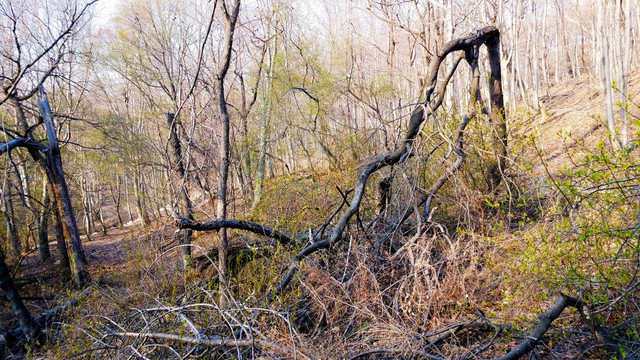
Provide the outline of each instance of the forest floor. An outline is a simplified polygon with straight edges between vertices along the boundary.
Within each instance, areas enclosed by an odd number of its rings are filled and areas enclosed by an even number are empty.
[[[60,293],[66,286],[62,281],[58,268],[59,262],[55,242],[50,242],[50,251],[52,258],[51,262],[44,264],[39,263],[37,250],[32,250],[19,261],[19,276],[13,280],[20,287],[21,295],[28,299],[27,305],[34,315],[49,310],[68,295]],[[128,244],[132,238],[145,231],[137,224],[132,226],[108,228],[106,234],[101,233],[94,233],[91,241],[87,241],[84,235],[83,247],[89,263],[89,272],[95,277],[102,273],[116,274],[125,272],[130,254],[128,252]],[[15,324],[15,320],[6,302],[2,297],[1,302],[3,311],[0,311],[0,325],[10,328]]]

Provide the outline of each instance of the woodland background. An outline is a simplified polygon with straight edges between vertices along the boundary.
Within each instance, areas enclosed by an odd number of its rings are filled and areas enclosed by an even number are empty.
[[[640,357],[639,309],[640,239],[639,133],[640,107],[640,9],[635,1],[581,0],[357,0],[347,1],[253,0],[198,0],[0,1],[1,224],[0,269],[0,354],[5,358],[395,358],[466,359],[533,354],[537,359]],[[431,80],[431,70],[455,39],[482,40],[447,56]],[[499,40],[499,71],[489,62],[491,39]],[[56,176],[53,139],[58,139],[64,176]],[[495,74],[500,73],[504,108],[495,101]],[[48,121],[44,99],[50,104],[52,119]],[[61,183],[68,187],[68,208]]]

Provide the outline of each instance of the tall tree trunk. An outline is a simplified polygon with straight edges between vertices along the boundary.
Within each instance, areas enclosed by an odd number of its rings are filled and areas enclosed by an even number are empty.
[[[619,59],[619,67],[620,67],[618,84],[619,82],[620,119],[621,123],[620,136],[621,143],[623,147],[627,147],[629,140],[628,127],[627,106],[628,98],[629,74],[631,43],[631,0],[625,0],[618,3],[619,13],[622,9],[623,1],[625,5],[624,12],[624,35],[617,41],[618,45],[621,49],[621,53]]]
[[[124,181],[125,197],[127,208],[127,213],[129,217],[129,223],[131,224],[133,221],[133,215],[131,207],[131,202],[130,198],[129,185],[128,176],[124,175]]]
[[[7,233],[12,249],[14,256],[18,257],[21,253],[21,244],[16,230],[12,199],[11,198],[11,193],[9,189],[5,189],[2,194],[3,206],[4,207],[3,211],[6,219]]]
[[[607,10],[608,2],[605,0],[600,0],[598,3],[598,22],[600,34],[600,39],[601,45],[600,50],[602,59],[601,63],[602,67],[602,84],[604,92],[605,113],[605,117],[608,129],[610,133],[610,142],[612,147],[617,150],[621,147],[617,137],[615,124],[613,116],[613,99],[612,88],[611,61],[609,51],[609,33],[607,30]]]
[[[190,200],[186,186],[186,181],[187,181],[182,152],[181,144],[177,134],[178,119],[176,119],[173,113],[167,113],[167,120],[170,131],[169,134],[169,142],[171,146],[174,165],[179,179],[178,183],[180,188],[179,190],[180,214],[190,220],[194,220],[191,200]],[[178,242],[182,245],[182,249],[184,268],[187,269],[191,261],[191,249],[190,245],[191,243],[192,229],[184,229],[182,239]]]
[[[500,60],[500,37],[498,32],[495,37],[490,37],[485,43],[488,50],[490,70],[489,81],[491,112],[491,121],[493,129],[492,144],[496,159],[490,163],[488,171],[489,179],[491,180],[493,189],[499,185],[502,179],[503,173],[506,167],[508,134],[507,131],[507,121],[504,106]]]
[[[118,226],[121,227],[124,225],[121,213],[121,195],[120,190],[121,192],[120,183],[120,176],[118,176],[116,180],[116,183],[114,187],[114,185],[110,185],[110,190],[115,207],[117,219],[118,221]]]
[[[85,177],[81,182],[82,199],[84,216],[84,228],[86,236],[88,241],[91,241],[91,234],[93,233],[92,218],[91,212],[92,212],[91,206],[91,202],[89,198],[87,186]]]
[[[219,163],[220,167],[217,202],[216,206],[217,212],[217,216],[224,219],[227,215],[227,189],[229,165],[230,161],[229,157],[230,153],[230,119],[225,98],[224,81],[229,68],[231,58],[233,43],[233,37],[240,7],[240,0],[235,0],[233,8],[229,9],[225,0],[223,0],[222,4],[225,23],[225,44],[220,68],[217,74],[216,85],[216,92],[218,96],[219,113],[222,124],[222,140]],[[220,288],[225,289],[227,268],[226,270],[228,242],[226,228],[220,229],[220,243],[218,248],[219,264],[219,278]],[[227,303],[225,294],[221,291],[220,300],[220,306],[225,307]]]
[[[260,149],[258,161],[257,178],[251,210],[253,212],[261,200],[263,188],[263,184],[265,177],[267,150],[268,152],[268,141],[272,108],[273,85],[274,69],[274,62],[277,52],[277,39],[276,39],[270,51],[269,67],[267,79],[267,92],[263,97],[261,113],[261,119],[262,121],[260,135]]]
[[[147,214],[144,208],[144,191],[142,181],[142,177],[140,173],[141,171],[137,165],[134,178],[133,185],[135,200],[136,209],[138,217],[141,221],[144,227],[148,226],[150,222]]]
[[[47,181],[44,177],[42,187],[43,185],[42,201],[43,205],[41,210],[37,217],[39,218],[38,225],[38,238],[39,259],[42,264],[50,260],[51,254],[50,254],[48,234],[48,220],[50,211],[50,207],[51,203],[47,186]]]
[[[88,270],[88,263],[84,253],[76,220],[71,202],[70,195],[64,175],[60,151],[53,122],[52,114],[46,94],[41,86],[40,89],[40,97],[38,103],[43,116],[49,143],[49,149],[47,156],[52,173],[54,182],[54,191],[56,196],[58,208],[63,220],[63,228],[65,236],[71,244],[74,254],[72,258],[72,263],[74,271],[74,281],[76,286],[80,288],[84,287],[91,281]]]
[[[54,226],[56,242],[57,246],[57,250],[59,258],[59,266],[62,278],[66,282],[70,282],[73,280],[72,273],[70,257],[69,257],[66,238],[64,232],[63,221],[58,209],[54,208],[52,212],[53,217],[55,221],[55,226]]]
[[[39,229],[39,221],[38,212],[34,206],[32,199],[30,184],[31,183],[27,169],[24,161],[20,161],[18,168],[18,172],[20,185],[23,192],[22,198],[26,207],[33,215],[33,223],[29,226],[28,233],[28,240],[24,243],[28,244],[32,239],[34,244],[36,243],[34,234],[32,229]],[[28,219],[26,223],[31,223]]]

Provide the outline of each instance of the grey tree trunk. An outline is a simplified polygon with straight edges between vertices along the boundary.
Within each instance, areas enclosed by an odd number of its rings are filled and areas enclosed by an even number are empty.
[[[128,178],[125,174],[124,179],[125,197],[127,208],[127,213],[129,217],[129,223],[133,222],[133,215],[131,207],[131,203],[129,191],[129,183]]]
[[[262,124],[260,134],[260,150],[258,162],[257,177],[256,185],[254,189],[254,195],[251,210],[253,212],[261,200],[266,167],[266,160],[268,148],[268,141],[270,124],[272,109],[273,80],[274,72],[274,62],[277,52],[277,42],[276,40],[270,52],[269,67],[267,79],[267,93],[263,97],[261,115]]]
[[[225,98],[224,81],[229,68],[233,44],[233,36],[240,8],[240,0],[235,0],[233,8],[229,9],[225,0],[223,0],[222,4],[225,23],[225,44],[221,64],[217,76],[215,86],[218,97],[219,113],[222,124],[222,140],[219,163],[220,167],[217,202],[216,207],[218,217],[224,219],[227,215],[227,189],[229,165],[230,145],[230,119]],[[220,243],[218,248],[219,264],[219,280],[220,288],[223,289],[226,283],[226,272],[228,241],[226,227],[220,230]],[[225,295],[221,292],[220,301],[220,306],[225,307],[227,303]]]
[[[93,227],[91,203],[88,192],[86,181],[83,177],[81,185],[82,194],[82,198],[84,217],[84,224],[85,232],[88,241],[91,241],[91,235],[93,232]]]
[[[118,224],[121,228],[124,224],[121,213],[121,208],[120,177],[118,176],[116,180],[116,182],[115,186],[111,185],[110,184],[110,189],[112,197],[116,210],[116,215],[118,220]]]
[[[144,227],[148,226],[150,222],[147,214],[144,208],[144,190],[141,181],[142,181],[140,173],[140,169],[136,166],[136,172],[133,184],[135,200],[136,209],[138,217],[141,220]]]
[[[64,175],[60,151],[53,122],[52,114],[46,94],[41,86],[38,103],[43,116],[49,142],[49,149],[47,156],[50,170],[52,171],[54,186],[54,191],[56,196],[59,212],[62,217],[62,221],[65,237],[71,244],[74,254],[72,260],[72,264],[74,272],[74,282],[77,287],[82,288],[88,284],[91,280],[88,270],[88,263],[84,253],[76,220],[71,202],[70,195]]]
[[[186,186],[186,174],[182,152],[181,144],[177,134],[177,126],[178,122],[173,113],[167,112],[167,120],[170,131],[169,134],[169,142],[171,146],[174,165],[179,179],[179,193],[180,213],[189,220],[194,220],[191,200],[190,200]],[[182,237],[179,242],[182,246],[182,251],[183,257],[184,267],[186,270],[191,262],[191,243],[192,229],[184,229]]]
[[[19,181],[23,192],[22,198],[26,207],[33,215],[33,226],[29,228],[29,237],[26,243],[27,245],[31,239],[35,245],[35,237],[32,229],[39,229],[39,219],[38,212],[35,207],[32,198],[30,184],[31,183],[27,169],[24,161],[20,161],[18,168]]]
[[[47,190],[47,181],[45,177],[42,184],[43,188],[42,200],[43,206],[38,216],[39,219],[38,224],[38,239],[39,259],[42,264],[50,260],[51,256],[49,246],[48,232],[48,228],[49,208],[51,204],[49,193]]]
[[[624,0],[625,4],[624,13],[624,36],[617,42],[621,48],[621,55],[619,59],[620,63],[619,82],[620,90],[619,94],[621,127],[620,132],[620,139],[623,147],[627,147],[629,140],[629,136],[627,111],[629,79],[630,56],[631,48],[631,0]],[[623,5],[622,0],[619,5],[620,11]]]
[[[5,182],[4,189],[1,194],[2,198],[3,212],[5,216],[7,230],[7,234],[12,250],[14,256],[18,257],[21,253],[21,244],[18,237],[15,224],[13,210],[13,205],[11,197],[10,184],[9,182]]]
[[[598,23],[600,34],[602,75],[602,84],[604,92],[605,113],[605,117],[608,129],[610,133],[610,142],[612,147],[616,150],[620,148],[619,140],[616,134],[616,128],[613,115],[613,99],[612,88],[611,61],[609,51],[609,35],[607,29],[607,2],[604,0],[598,1]]]

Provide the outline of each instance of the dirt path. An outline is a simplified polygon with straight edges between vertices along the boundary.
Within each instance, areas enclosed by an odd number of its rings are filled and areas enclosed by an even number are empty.
[[[46,264],[40,264],[37,250],[32,250],[20,260],[19,268],[15,271],[16,265],[14,261],[13,268],[14,281],[29,310],[35,315],[47,310],[65,299],[67,286],[60,276],[58,255],[55,242],[50,242],[50,250],[53,260]],[[94,277],[99,273],[111,273],[116,271],[123,270],[128,258],[128,248],[127,243],[130,239],[147,235],[139,226],[129,226],[131,227],[109,228],[106,234],[100,233],[94,233],[90,242],[83,236],[83,248],[88,261],[90,274]],[[1,296],[0,301],[0,329],[15,327],[15,320],[8,302]]]

